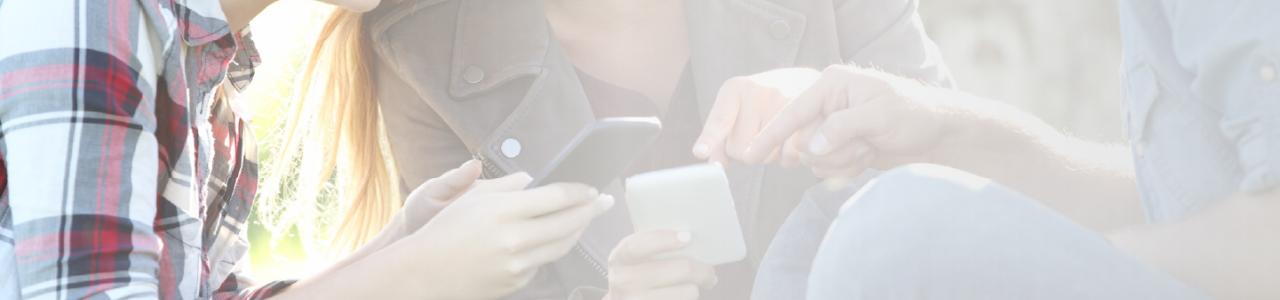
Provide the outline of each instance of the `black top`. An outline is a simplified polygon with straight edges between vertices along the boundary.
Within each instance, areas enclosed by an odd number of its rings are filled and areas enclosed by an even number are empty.
[[[655,102],[639,92],[608,83],[579,70],[578,74],[585,94],[597,118],[601,119],[615,117],[657,117],[662,121],[663,130],[647,152],[636,159],[625,176],[651,171],[694,164],[700,162],[690,152],[703,126],[698,111],[696,89],[693,83],[691,68],[686,66],[666,112],[662,112]]]
[[[637,158],[623,177],[651,171],[683,166],[702,162],[692,155],[692,148],[703,128],[703,122],[698,109],[697,92],[693,79],[691,67],[687,65],[677,87],[673,93],[666,112],[662,112],[655,102],[639,92],[611,84],[578,70],[578,75],[586,97],[590,103],[597,119],[615,117],[657,117],[661,120],[663,128],[661,133],[646,153]],[[719,280],[717,287],[703,293],[703,299],[748,299],[753,282],[754,273],[748,264],[744,261],[716,267]]]

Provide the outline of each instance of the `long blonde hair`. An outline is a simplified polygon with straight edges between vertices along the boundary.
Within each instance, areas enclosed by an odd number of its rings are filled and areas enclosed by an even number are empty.
[[[264,196],[273,197],[282,210],[276,232],[296,226],[306,240],[310,234],[306,224],[312,216],[332,214],[318,202],[327,189],[336,196],[339,216],[332,240],[334,254],[353,250],[377,235],[401,205],[396,175],[385,143],[383,123],[370,76],[371,46],[363,27],[362,14],[335,8],[318,33],[314,46],[305,60],[283,124],[286,135],[271,168],[276,171],[264,187]],[[319,214],[297,213],[318,210]]]

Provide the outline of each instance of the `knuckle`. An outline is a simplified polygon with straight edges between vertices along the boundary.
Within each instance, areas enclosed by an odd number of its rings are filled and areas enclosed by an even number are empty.
[[[703,130],[706,132],[719,133],[725,130],[723,127],[727,125],[729,121],[733,120],[736,117],[732,114],[737,112],[719,112],[708,115],[709,124],[711,124],[714,126],[709,126]]]
[[[499,240],[499,246],[503,253],[508,254],[515,254],[519,252],[521,247],[523,243],[522,238],[517,237],[513,235],[507,235],[507,236]]]
[[[628,291],[634,290],[639,283],[639,277],[629,272],[623,272],[622,274],[614,275],[611,274],[609,280],[609,285],[611,288],[615,288],[625,293]]]
[[[564,188],[564,192],[567,199],[571,200],[575,200],[574,202],[591,198],[592,194],[591,189],[589,186],[582,184],[578,184],[567,184]]]
[[[824,76],[830,76],[839,74],[846,66],[843,64],[833,64],[823,69],[822,74]]]
[[[685,259],[680,261],[679,266],[679,271],[685,274],[690,276],[696,273],[697,268],[697,264],[691,260]]]
[[[568,183],[558,183],[553,186],[553,189],[555,189],[559,202],[566,202],[572,199],[575,195],[573,189],[573,185]]]
[[[678,291],[678,299],[696,299],[700,298],[700,292],[699,288],[689,285],[681,286]]]
[[[854,72],[858,68],[854,66],[847,64],[834,64],[824,68],[823,73],[825,75],[829,74],[830,75],[846,74]]]
[[[442,177],[438,177],[429,179],[419,186],[419,189],[422,189],[426,187],[437,186],[435,185],[441,184],[442,179],[445,175],[440,176]],[[448,174],[447,172],[446,175]]]
[[[510,278],[515,278],[519,276],[524,271],[524,267],[523,263],[517,260],[513,260],[508,262],[504,268],[505,275],[506,275]]]
[[[498,284],[499,289],[503,291],[503,292],[515,290],[520,289],[521,285],[518,278],[513,277],[509,277],[505,280],[503,280]]]
[[[766,88],[760,88],[758,91],[759,94],[765,97],[766,100],[770,100],[775,102],[780,99],[784,98],[784,94],[779,88],[775,87],[768,87]]]

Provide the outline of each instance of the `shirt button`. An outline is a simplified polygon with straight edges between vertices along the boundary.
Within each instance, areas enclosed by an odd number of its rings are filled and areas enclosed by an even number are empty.
[[[1259,76],[1262,81],[1267,83],[1274,82],[1277,77],[1277,66],[1273,63],[1271,64],[1267,64],[1262,66],[1259,70]]]
[[[770,24],[769,30],[771,35],[776,39],[784,39],[790,36],[792,28],[788,22],[784,20],[776,20]]]
[[[468,66],[464,71],[463,75],[463,79],[467,82],[471,84],[477,84],[483,81],[485,77],[485,72],[478,67],[474,66]]]
[[[515,158],[520,155],[522,151],[522,147],[521,143],[517,140],[513,138],[507,138],[502,142],[500,146],[500,150],[505,157],[510,158]]]

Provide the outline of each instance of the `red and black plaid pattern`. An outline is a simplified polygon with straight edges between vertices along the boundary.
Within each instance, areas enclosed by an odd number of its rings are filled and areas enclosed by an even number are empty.
[[[247,221],[257,182],[256,151],[245,123],[222,101],[213,100],[214,89],[230,76],[232,87],[245,87],[257,59],[247,41],[230,32],[217,0],[0,0],[0,170],[0,299],[160,298],[165,299],[221,299],[264,298],[285,288],[290,282],[278,282],[255,288],[238,272],[247,249]]]

